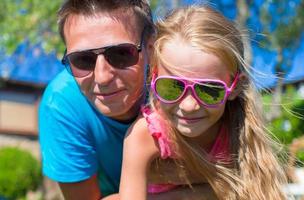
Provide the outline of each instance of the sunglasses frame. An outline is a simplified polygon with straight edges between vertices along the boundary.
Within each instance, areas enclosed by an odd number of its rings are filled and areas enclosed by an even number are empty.
[[[130,43],[123,43],[115,45],[113,45],[97,48],[89,49],[78,51],[72,52],[68,54],[67,53],[67,49],[65,49],[64,55],[61,61],[62,64],[66,67],[67,71],[73,75],[74,77],[78,77],[79,78],[84,77],[88,75],[94,70],[96,66],[96,62],[99,55],[101,54],[105,55],[105,52],[109,49],[113,47],[117,47],[125,45],[131,45],[135,47],[136,47],[138,54],[142,51],[143,40],[144,34],[144,30],[141,35],[141,40],[139,45],[137,45]],[[82,70],[88,72],[84,75],[79,76],[81,75],[76,76],[73,72],[72,67],[78,69],[77,67],[72,65],[69,60],[69,56],[70,56],[76,53],[80,53],[83,52],[91,52],[95,54],[96,55],[95,66],[90,70]],[[105,59],[113,68],[118,69],[125,69],[123,68],[119,68],[110,64],[107,57],[109,56],[105,56]],[[137,63],[138,61],[138,59],[140,58],[137,58]],[[125,68],[129,67],[131,66],[127,66]],[[139,57],[139,55],[137,56],[138,57]]]
[[[166,75],[162,76],[157,76],[156,73],[153,73],[152,78],[151,84],[151,88],[154,94],[157,98],[159,100],[164,103],[169,104],[173,104],[182,100],[189,89],[191,90],[191,95],[201,104],[206,107],[217,107],[225,102],[235,87],[239,79],[239,72],[237,72],[232,83],[230,87],[228,87],[226,83],[220,80],[214,79],[207,79],[187,78],[183,78],[176,76],[170,76]],[[224,97],[219,103],[213,104],[208,104],[201,100],[197,94],[194,88],[195,85],[200,83],[204,83],[205,82],[213,82],[222,84],[225,88],[225,93]],[[177,80],[183,82],[184,86],[184,89],[180,96],[175,100],[167,100],[162,98],[158,93],[156,89],[156,83],[159,79],[163,79],[166,78]],[[193,83],[189,83],[190,80]]]

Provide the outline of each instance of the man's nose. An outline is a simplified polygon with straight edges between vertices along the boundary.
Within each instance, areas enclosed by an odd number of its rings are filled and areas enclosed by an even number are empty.
[[[114,76],[115,70],[106,60],[105,57],[101,54],[102,55],[98,55],[96,62],[95,68],[94,71],[95,82],[98,84],[102,85],[106,85],[113,80]]]
[[[198,101],[196,100],[192,94],[192,92],[193,91],[189,90],[187,92],[181,101],[180,100],[179,107],[180,109],[186,112],[191,112],[196,111],[200,109],[200,105]]]

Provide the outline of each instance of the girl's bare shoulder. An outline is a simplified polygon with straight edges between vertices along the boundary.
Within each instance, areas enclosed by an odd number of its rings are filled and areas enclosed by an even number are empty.
[[[148,123],[147,123],[145,118],[141,116],[139,116],[133,123],[128,130],[126,135],[125,138],[132,137],[140,137],[144,138],[147,136],[152,136],[149,133],[148,127]]]
[[[141,116],[139,116],[137,120],[130,126],[125,137],[125,144],[123,145],[131,146],[134,148],[140,149],[140,147],[141,147],[147,151],[154,155],[158,155],[159,151],[157,143],[150,133],[148,128],[148,124],[145,118]]]

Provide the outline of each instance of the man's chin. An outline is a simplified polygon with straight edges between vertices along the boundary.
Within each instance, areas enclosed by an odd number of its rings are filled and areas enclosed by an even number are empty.
[[[95,105],[96,109],[103,115],[116,120],[121,121],[128,120],[134,116],[129,116],[128,111],[130,108],[125,105],[114,105],[108,106],[102,105],[104,106],[99,105]]]
[[[121,115],[123,113],[127,112],[126,108],[125,108],[122,106],[117,105],[115,106],[105,106],[95,105],[95,106],[99,112],[103,113],[102,114],[106,116],[113,117]]]
[[[104,103],[97,99],[94,100],[93,104],[98,111],[104,115],[113,119],[120,121],[130,121],[130,120],[135,118],[139,113],[140,106],[143,100],[140,98],[136,99],[138,100],[132,99],[119,100],[121,101],[119,102],[107,102],[107,104]]]

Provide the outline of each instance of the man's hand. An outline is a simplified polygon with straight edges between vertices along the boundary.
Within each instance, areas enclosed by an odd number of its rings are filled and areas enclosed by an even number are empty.
[[[97,200],[101,198],[101,194],[98,185],[97,175],[93,175],[92,177],[86,180],[80,182],[74,183],[59,183],[60,188],[64,196],[65,200]]]

